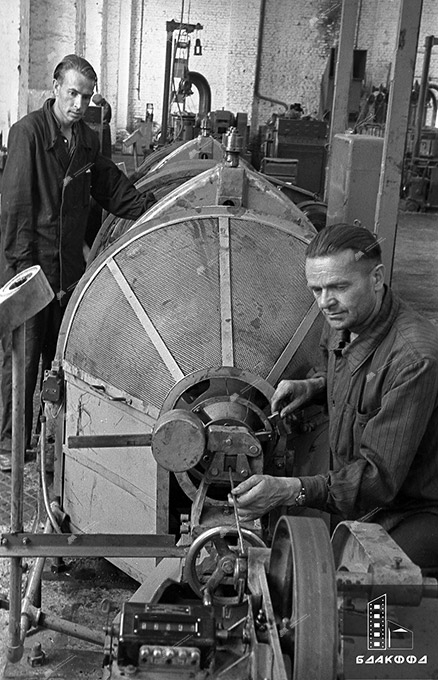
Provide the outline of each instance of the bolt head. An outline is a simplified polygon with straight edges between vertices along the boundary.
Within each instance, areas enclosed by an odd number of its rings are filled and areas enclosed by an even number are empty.
[[[222,560],[224,561],[220,564],[224,572],[228,574],[232,574],[234,571],[234,562],[231,560],[226,559],[228,560]]]

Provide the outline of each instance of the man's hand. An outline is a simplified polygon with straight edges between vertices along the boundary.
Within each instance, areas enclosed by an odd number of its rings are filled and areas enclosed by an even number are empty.
[[[83,252],[83,256],[86,263],[88,262],[89,255],[91,250],[87,243],[84,240],[83,242],[82,248]]]
[[[281,419],[290,414],[312,398],[316,394],[325,387],[325,378],[311,378],[303,380],[282,380],[277,387],[271,400],[271,407],[272,413],[278,411]]]
[[[233,489],[230,494],[236,498],[239,517],[242,521],[249,521],[260,517],[276,507],[282,505],[293,505],[297,497],[301,490],[301,481],[297,478],[275,477],[267,475],[253,475]]]

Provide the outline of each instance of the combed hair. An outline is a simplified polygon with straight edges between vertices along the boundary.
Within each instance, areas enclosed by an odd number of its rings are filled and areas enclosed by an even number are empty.
[[[362,258],[381,263],[381,247],[375,235],[366,228],[342,223],[338,223],[324,228],[316,235],[308,245],[306,251],[306,258],[312,258],[321,257],[345,251],[351,249],[358,256],[357,259]]]
[[[97,84],[97,76],[93,68],[89,62],[80,56],[73,54],[71,54],[64,57],[60,63],[56,67],[54,71],[53,78],[62,84],[66,72],[70,70],[74,70],[80,73],[85,77]]]

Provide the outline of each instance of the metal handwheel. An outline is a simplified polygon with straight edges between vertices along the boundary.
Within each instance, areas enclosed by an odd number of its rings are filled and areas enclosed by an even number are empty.
[[[206,597],[218,604],[236,604],[243,600],[244,594],[242,585],[246,579],[246,555],[248,547],[266,547],[262,539],[248,529],[242,529],[244,552],[243,556],[239,547],[239,537],[237,529],[229,526],[219,526],[207,530],[198,536],[193,542],[187,554],[184,573],[185,579],[195,593],[205,601]]]

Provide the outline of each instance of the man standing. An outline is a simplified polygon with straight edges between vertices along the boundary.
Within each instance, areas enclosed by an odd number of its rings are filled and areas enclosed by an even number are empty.
[[[98,138],[82,119],[90,102],[97,80],[95,71],[86,60],[76,55],[68,55],[56,67],[53,78],[54,98],[46,101],[42,108],[27,115],[10,128],[8,143],[8,156],[3,176],[1,215],[1,281],[2,285],[16,274],[35,264],[40,265],[55,293],[55,298],[45,309],[26,323],[26,446],[30,446],[32,426],[32,403],[41,355],[43,371],[49,368],[55,352],[58,332],[66,304],[85,267],[85,233],[91,196],[106,210],[118,216],[133,219],[140,217],[155,200],[152,194],[141,195],[114,163],[100,153]],[[1,455],[11,455],[11,357],[10,338],[3,338],[4,357],[2,375],[2,393],[3,409],[1,431]]]
[[[234,489],[242,519],[253,519],[280,505],[313,507],[328,511],[340,519],[366,520],[380,523],[415,563],[422,567],[438,567],[438,334],[435,327],[400,300],[384,283],[384,274],[379,243],[367,229],[342,225],[332,225],[319,232],[309,245],[306,254],[306,276],[308,284],[327,322],[321,338],[322,368],[309,380],[281,380],[271,401],[272,410],[284,417],[318,395],[326,396],[329,419],[330,471],[326,474],[295,478],[281,478],[259,475],[249,478]]]

